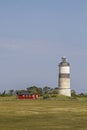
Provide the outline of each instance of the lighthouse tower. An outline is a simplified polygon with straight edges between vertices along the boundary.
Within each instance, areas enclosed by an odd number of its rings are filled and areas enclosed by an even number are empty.
[[[59,95],[71,96],[70,82],[70,65],[67,61],[66,57],[62,57],[62,60],[59,64],[59,83],[58,81],[59,85],[58,86],[59,88],[58,93],[59,91]]]

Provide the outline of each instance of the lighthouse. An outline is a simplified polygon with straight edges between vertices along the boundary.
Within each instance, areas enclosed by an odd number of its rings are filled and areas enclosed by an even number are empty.
[[[59,64],[59,70],[58,83],[58,89],[59,87],[58,91],[59,95],[71,96],[70,82],[70,65],[67,61],[66,57],[62,57],[61,60],[61,62]]]

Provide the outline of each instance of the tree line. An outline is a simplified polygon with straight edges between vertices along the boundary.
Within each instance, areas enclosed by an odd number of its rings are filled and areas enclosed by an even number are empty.
[[[38,96],[41,96],[45,94],[58,94],[58,88],[53,88],[46,86],[42,88],[40,87],[35,86],[31,86],[27,88],[22,90],[14,90],[12,89],[8,91],[8,92],[4,90],[1,94],[0,92],[0,96],[10,96],[15,95],[19,92],[29,92],[31,94],[38,94]]]
[[[29,92],[31,94],[38,94],[38,96],[50,97],[48,96],[50,95],[54,96],[58,95],[58,87],[53,88],[46,86],[42,88],[40,87],[35,86],[31,86],[23,90],[14,90],[12,89],[8,91],[8,92],[4,90],[1,94],[0,92],[0,96],[11,96],[15,95],[19,92]],[[82,96],[87,97],[87,93],[83,93],[77,94],[75,90],[71,90],[71,96],[74,97],[78,96],[82,97],[84,97]]]

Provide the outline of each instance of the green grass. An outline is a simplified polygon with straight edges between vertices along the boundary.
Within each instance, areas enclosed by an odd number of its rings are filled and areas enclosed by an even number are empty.
[[[6,97],[4,98],[0,98],[0,130],[66,130],[87,130],[87,101],[86,97],[85,100],[77,99],[79,100],[54,100],[56,99],[52,100],[48,99],[49,100],[16,100],[15,98],[7,99]]]

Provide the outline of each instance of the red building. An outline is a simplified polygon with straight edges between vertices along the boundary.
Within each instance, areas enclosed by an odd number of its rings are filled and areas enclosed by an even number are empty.
[[[17,92],[17,98],[20,99],[37,99],[38,98],[38,94],[29,94],[29,92],[25,91],[27,92]]]

